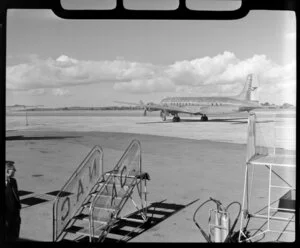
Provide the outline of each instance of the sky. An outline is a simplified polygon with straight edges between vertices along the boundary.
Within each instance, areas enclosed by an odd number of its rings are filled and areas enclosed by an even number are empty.
[[[295,13],[291,11],[280,11],[258,10],[252,11],[243,19],[222,21],[212,20],[179,20],[67,20],[59,18],[50,10],[8,10],[7,20],[6,97],[6,105],[42,105],[46,107],[60,107],[75,106],[96,107],[116,105],[115,101],[139,102],[139,101],[159,103],[164,97],[175,96],[232,96],[240,92],[249,73],[254,73],[258,87],[257,97],[259,101],[277,104],[289,103],[295,105],[296,101],[296,20]]]

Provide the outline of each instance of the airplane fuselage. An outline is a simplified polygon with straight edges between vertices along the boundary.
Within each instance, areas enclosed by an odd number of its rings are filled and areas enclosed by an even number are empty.
[[[261,108],[260,104],[256,101],[251,101],[251,92],[255,90],[258,87],[252,87],[252,74],[249,74],[245,82],[244,87],[240,93],[234,96],[228,97],[221,97],[217,96],[207,97],[171,97],[165,98],[158,104],[153,103],[143,104],[142,102],[139,104],[133,103],[134,105],[138,105],[143,107],[145,116],[147,111],[160,111],[160,115],[164,122],[166,120],[166,116],[173,115],[173,121],[176,122],[180,121],[179,114],[184,113],[182,114],[201,115],[201,121],[207,121],[208,119],[207,115],[212,114],[225,114],[248,111],[248,112],[254,109]],[[131,103],[125,103],[128,104],[133,104]]]
[[[163,105],[173,106],[182,109],[183,111],[190,112],[196,115],[207,114],[221,114],[232,113],[236,112],[249,111],[256,108],[259,108],[259,104],[257,102],[253,102],[244,100],[244,101],[228,97],[170,97],[162,100],[161,103]]]

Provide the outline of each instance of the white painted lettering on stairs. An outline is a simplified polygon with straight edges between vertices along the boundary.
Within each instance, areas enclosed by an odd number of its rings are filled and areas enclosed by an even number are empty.
[[[77,169],[62,189],[61,192],[66,192],[70,193],[66,196],[58,194],[54,204],[54,239],[61,234],[63,230],[76,213],[81,206],[95,184],[102,174],[103,173],[102,162],[103,153],[101,147],[96,146],[92,150]]]

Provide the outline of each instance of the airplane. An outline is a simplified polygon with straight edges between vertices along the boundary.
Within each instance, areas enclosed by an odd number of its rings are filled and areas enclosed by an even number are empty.
[[[253,74],[248,74],[243,90],[237,95],[228,97],[222,97],[218,96],[210,97],[168,97],[161,100],[160,104],[150,103],[145,104],[141,101],[138,103],[133,103],[117,101],[114,102],[119,103],[140,106],[144,108],[144,114],[145,116],[148,110],[149,112],[156,111],[160,111],[160,116],[164,122],[170,114],[174,116],[172,120],[174,122],[180,122],[179,112],[180,113],[195,115],[201,115],[201,121],[208,121],[207,115],[212,114],[228,114],[232,113],[250,111],[259,108],[263,107],[256,101],[251,100],[251,92],[255,91],[258,87],[252,87]]]

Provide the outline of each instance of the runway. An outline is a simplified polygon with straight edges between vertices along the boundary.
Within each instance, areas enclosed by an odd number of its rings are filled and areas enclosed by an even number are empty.
[[[210,116],[208,122],[201,122],[199,116],[190,116],[186,115],[181,117],[181,122],[172,122],[171,117],[164,123],[160,118],[157,112],[151,112],[146,116],[142,116],[140,111],[133,111],[125,113],[118,111],[114,113],[103,111],[94,113],[75,112],[62,111],[51,113],[46,112],[34,113],[28,113],[28,125],[26,125],[26,120],[24,115],[14,115],[6,117],[6,125],[7,135],[17,135],[17,131],[35,131],[39,132],[44,131],[62,131],[85,132],[95,131],[100,132],[118,132],[127,133],[148,134],[162,136],[202,140],[206,140],[245,144],[246,142],[246,128],[248,113],[240,113],[229,115]],[[272,113],[263,113],[267,118],[272,121]],[[285,115],[290,117],[289,111]]]
[[[59,190],[91,149],[96,145],[102,146],[104,153],[104,170],[110,170],[118,161],[131,140],[136,139],[141,142],[142,152],[142,167],[144,171],[149,173],[151,178],[149,182],[149,202],[159,202],[163,200],[167,203],[181,205],[181,210],[134,238],[129,242],[206,242],[192,220],[193,213],[198,206],[211,196],[227,204],[233,201],[242,201],[244,177],[247,130],[247,116],[235,116],[213,117],[207,122],[201,122],[197,117],[183,117],[182,122],[174,123],[170,121],[162,122],[158,117],[152,116],[38,116],[29,116],[29,126],[24,125],[24,116],[7,116],[6,160],[15,160],[17,169],[16,177],[23,195],[21,237],[25,239],[43,241],[52,241],[52,203],[53,197],[50,193]],[[199,216],[199,221],[206,225],[208,216],[206,212]],[[259,200],[255,205],[258,209],[264,206]],[[257,195],[262,198],[266,197],[258,190]],[[265,175],[261,174],[261,179],[263,182]],[[25,201],[32,196],[33,199]]]

